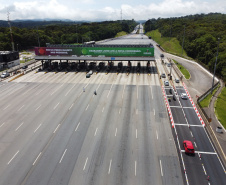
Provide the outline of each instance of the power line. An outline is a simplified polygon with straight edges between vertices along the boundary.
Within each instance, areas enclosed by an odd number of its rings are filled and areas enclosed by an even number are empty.
[[[9,17],[10,14],[8,10],[7,14],[8,22],[10,29],[11,39],[12,47],[12,51],[15,51],[13,39],[13,37],[11,25]]]

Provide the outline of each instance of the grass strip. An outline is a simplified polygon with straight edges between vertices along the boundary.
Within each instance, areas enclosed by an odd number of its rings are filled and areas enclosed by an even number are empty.
[[[153,40],[154,40],[159,44],[160,44],[162,48],[164,48],[165,51],[169,53],[174,54],[178,56],[181,56],[182,54],[182,47],[176,37],[162,37],[160,32],[158,31],[160,30],[152,30],[151,32],[147,32],[146,34],[147,36],[151,36]],[[186,52],[185,51],[184,49],[183,51],[183,56],[188,57]]]
[[[119,32],[118,32],[115,37],[119,37],[122,36],[127,35],[127,32],[123,31]]]
[[[186,79],[190,79],[190,74],[188,70],[182,65],[175,60],[173,58],[174,63],[177,65],[178,69],[179,69]]]
[[[215,113],[219,121],[220,121],[224,128],[226,128],[226,116],[225,111],[226,113],[226,90],[225,86],[222,90],[222,91],[218,97],[215,103]]]
[[[218,85],[214,90],[212,94],[211,93],[206,96],[200,103],[200,105],[202,108],[207,107],[209,106],[212,96],[213,95],[214,95],[220,85]]]

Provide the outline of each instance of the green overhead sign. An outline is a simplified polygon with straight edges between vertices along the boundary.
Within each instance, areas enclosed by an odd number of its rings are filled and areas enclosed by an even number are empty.
[[[154,55],[154,48],[152,47],[61,47],[63,48],[55,47],[42,47],[38,48],[35,48],[35,51],[36,55],[48,55],[52,56],[57,55],[75,55],[80,56],[82,55],[99,56],[117,57],[121,56],[126,57],[130,57],[134,56],[141,57],[149,57],[147,56],[153,57]]]

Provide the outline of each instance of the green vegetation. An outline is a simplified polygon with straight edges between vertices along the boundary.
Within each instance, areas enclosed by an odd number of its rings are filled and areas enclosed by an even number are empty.
[[[210,94],[205,97],[200,103],[200,105],[202,108],[207,107],[209,106],[212,96],[211,92]],[[219,85],[214,89],[213,93],[214,95],[217,90],[219,86]]]
[[[177,65],[178,69],[179,69],[186,79],[190,79],[190,74],[188,70],[182,65],[175,60],[173,58],[174,63]]]
[[[71,24],[53,24],[42,26],[36,27],[22,28],[16,27],[12,27],[14,43],[15,45],[15,49],[24,50],[33,48],[38,46],[38,36],[40,41],[40,46],[46,46],[46,43],[57,44],[70,44],[81,43],[93,40],[96,41],[103,40],[109,38],[114,38],[117,33],[123,31],[128,33],[132,31],[137,24],[134,20],[124,20],[122,21],[111,21],[88,23],[76,24],[69,23]],[[0,27],[0,50],[12,50],[11,45],[11,38],[10,34],[9,27]]]
[[[119,37],[122,36],[127,35],[127,32],[123,31],[122,31],[118,33],[117,34],[115,37]]]
[[[221,93],[218,97],[216,101],[215,113],[218,119],[224,127],[225,129],[226,127],[226,113],[225,115],[226,109],[226,88],[224,87]]]
[[[153,40],[154,40],[159,44],[160,44],[162,48],[164,48],[167,52],[181,56],[182,52],[182,47],[177,39],[178,38],[172,37],[161,37],[161,32],[160,34],[159,30],[152,30],[151,32],[147,32],[146,34],[147,36],[151,36]],[[187,55],[184,49],[183,52],[183,56],[186,56],[187,58]]]
[[[208,14],[199,14],[176,18],[165,18],[151,19],[145,22],[145,28],[146,31],[158,30],[161,34],[161,38],[169,40],[176,38],[181,46],[184,38],[184,49],[188,56],[206,65],[209,70],[213,72],[216,57],[218,42],[218,38],[220,38],[219,48],[219,52],[216,71],[217,75],[222,77],[225,82],[226,80],[226,14],[214,13]],[[164,48],[161,42],[159,44]],[[154,34],[154,39],[156,37]],[[157,43],[159,41],[156,39]],[[179,53],[181,52],[179,48]]]

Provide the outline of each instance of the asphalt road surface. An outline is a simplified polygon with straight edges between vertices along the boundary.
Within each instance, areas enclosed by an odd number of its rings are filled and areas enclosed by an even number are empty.
[[[138,62],[133,61],[130,73],[126,73],[127,61],[123,62],[123,69],[117,75],[116,68],[118,62],[114,61],[115,67],[107,74],[104,70],[86,79],[86,72],[47,72],[31,72],[16,79],[12,82],[0,81],[0,113],[1,117],[0,124],[0,184],[4,185],[31,184],[39,185],[55,184],[98,184],[129,184],[177,185],[186,184],[225,184],[225,171],[212,144],[195,111],[190,100],[184,101],[179,96],[186,88],[182,82],[176,83],[170,80],[170,86],[163,87],[164,82],[168,79],[167,75],[171,68],[166,66],[167,60],[160,61],[161,50],[155,49],[156,62],[150,62],[150,74],[146,68],[147,62],[142,60],[140,73],[135,72]],[[137,44],[147,44],[152,42],[145,36],[132,34],[113,40],[109,40],[107,44],[126,44],[130,43]],[[182,143],[185,138],[193,141],[197,152],[194,156],[189,156],[184,153]],[[170,109],[173,116],[175,127],[172,129],[169,111]],[[158,73],[165,73],[167,77],[161,79]],[[169,102],[172,97],[174,93],[178,100]],[[173,94],[169,93],[169,87],[174,87]],[[173,81],[176,77],[176,72],[172,70]],[[169,103],[169,109],[166,109],[166,102]]]
[[[161,94],[162,92],[156,67],[152,61],[152,71],[149,76],[146,72],[146,67],[142,67],[140,75],[135,72],[135,66],[129,75],[125,72],[126,67],[117,75],[115,71],[107,74],[103,72],[93,75],[89,78],[85,78],[85,73],[81,72],[77,73],[51,72],[47,73],[43,72],[36,73],[33,71],[11,82],[1,82],[0,87],[1,110],[0,135],[1,139],[0,148],[0,184],[4,185],[25,184],[39,185],[52,184],[125,184],[176,184],[180,185],[184,183],[177,152],[164,102]],[[141,66],[146,66],[146,62],[141,62]],[[93,95],[96,89],[97,95]]]

